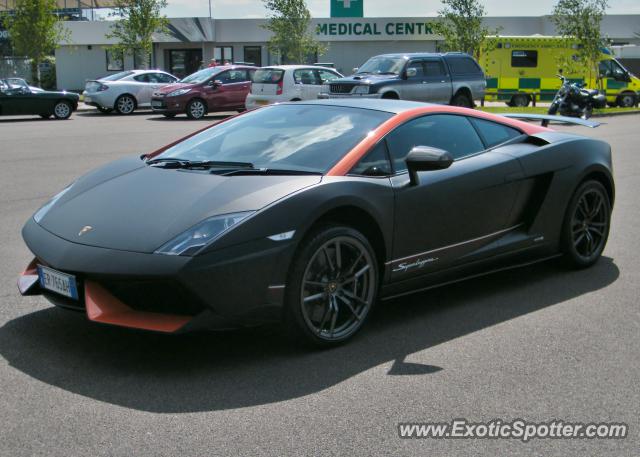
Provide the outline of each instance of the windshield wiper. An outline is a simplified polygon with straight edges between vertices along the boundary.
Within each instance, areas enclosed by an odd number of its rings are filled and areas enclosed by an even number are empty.
[[[244,169],[254,169],[254,164],[247,162],[223,161],[193,161],[177,158],[160,158],[147,161],[147,165],[161,165],[165,168],[171,168],[194,169],[200,168],[204,169],[213,168]]]

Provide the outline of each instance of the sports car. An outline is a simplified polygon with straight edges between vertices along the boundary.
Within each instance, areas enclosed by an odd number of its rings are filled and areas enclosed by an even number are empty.
[[[5,79],[0,79],[0,115],[38,115],[45,119],[49,119],[52,115],[57,119],[63,120],[68,119],[77,108],[79,100],[79,95],[64,91],[59,92],[53,91],[47,91],[29,86],[26,81],[20,78],[9,78]]]
[[[79,178],[39,209],[23,228],[23,238],[35,257],[18,280],[21,294],[42,294],[55,305],[85,313],[89,321],[169,333],[203,329],[220,329],[278,322],[298,340],[325,347],[345,342],[362,328],[375,302],[502,269],[561,256],[572,267],[585,268],[597,262],[607,242],[614,197],[610,146],[604,142],[470,109],[392,100],[318,100],[268,106],[234,116],[146,155],[120,159]]]

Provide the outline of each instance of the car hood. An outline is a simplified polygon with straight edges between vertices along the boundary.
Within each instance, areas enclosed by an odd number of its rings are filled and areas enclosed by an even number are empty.
[[[39,222],[43,228],[62,238],[75,243],[111,249],[150,253],[194,225],[211,216],[244,211],[258,210],[300,189],[319,183],[322,177],[313,175],[297,176],[275,176],[255,175],[226,177],[203,172],[149,167],[136,157],[114,162],[79,179],[69,189],[49,210]],[[80,236],[80,231],[88,226],[92,229]]]
[[[163,87],[159,89],[155,92],[165,95],[176,90],[184,88],[193,88],[194,86],[193,84],[187,83],[175,83]]]
[[[351,83],[360,84],[365,83],[374,84],[376,83],[399,79],[399,75],[383,75],[364,74],[360,75],[354,75],[347,77],[342,78],[331,81],[331,83]]]

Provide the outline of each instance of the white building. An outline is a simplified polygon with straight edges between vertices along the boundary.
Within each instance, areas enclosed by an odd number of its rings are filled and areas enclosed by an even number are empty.
[[[170,35],[156,36],[152,56],[152,66],[166,70],[179,76],[187,75],[212,59],[249,62],[262,66],[277,63],[266,47],[270,34],[262,26],[267,23],[265,19],[238,19],[176,18],[170,20]],[[338,70],[347,73],[373,55],[391,52],[423,52],[436,51],[441,38],[432,33],[432,24],[437,18],[413,18],[317,18],[312,20],[310,31],[321,41],[328,45],[328,53],[318,57],[319,62],[332,62]],[[114,41],[105,37],[113,23],[109,21],[66,22],[71,37],[56,50],[58,89],[77,90],[83,88],[86,81],[117,71],[134,68],[133,58],[127,57],[123,61],[107,51]],[[538,17],[488,17],[485,22],[490,28],[500,27],[502,35],[555,35],[555,29],[548,16]],[[603,21],[602,32],[617,44],[640,44],[640,39],[635,35],[640,29],[640,15],[608,15]]]

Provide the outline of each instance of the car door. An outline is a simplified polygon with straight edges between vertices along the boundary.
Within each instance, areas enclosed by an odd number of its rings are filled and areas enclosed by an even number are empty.
[[[134,94],[137,100],[138,106],[150,106],[152,94],[162,86],[158,81],[154,73],[143,73],[133,77],[134,82],[133,84],[135,93]]]
[[[447,114],[433,114],[409,121],[393,131],[386,138],[395,173],[392,182],[396,198],[393,259],[391,263],[392,279],[403,279],[491,255],[493,243],[512,228],[507,225],[518,187],[518,181],[511,178],[522,173],[519,162],[515,158],[489,150],[467,117]],[[419,172],[419,182],[415,185],[410,184],[405,161],[406,156],[411,149],[418,145],[435,147],[446,150],[455,158],[449,169]]]
[[[9,113],[17,115],[24,114],[32,114],[49,113],[51,109],[45,104],[46,100],[46,97],[38,98],[36,94],[32,93],[28,87],[22,87],[13,86],[6,92],[7,96],[3,110],[5,114]]]
[[[447,104],[451,100],[452,94],[452,88],[451,79],[441,58],[428,58],[423,61],[425,75],[423,81],[423,86],[425,86],[425,100],[431,102],[436,103]]]
[[[427,94],[424,89],[425,79],[424,67],[422,59],[413,59],[408,62],[405,71],[405,79],[398,86],[400,93],[402,99],[417,101],[427,101]]]
[[[211,94],[211,97],[214,101],[216,107],[235,108],[243,107],[245,102],[246,97],[250,89],[250,81],[246,70],[242,69],[226,70],[213,78],[221,83]]]

